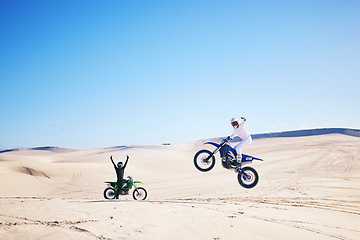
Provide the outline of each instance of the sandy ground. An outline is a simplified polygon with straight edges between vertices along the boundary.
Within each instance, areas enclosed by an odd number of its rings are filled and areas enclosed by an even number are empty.
[[[193,165],[193,156],[200,149],[214,149],[200,141],[196,142],[166,146],[135,146],[89,149],[75,149],[53,148],[38,150],[30,150],[24,149],[0,154],[0,239],[208,239],[212,240],[237,239],[360,239],[360,138],[337,134],[291,138],[271,138],[254,140],[252,144],[244,149],[244,153],[264,159],[264,162],[254,162],[251,166],[256,169],[260,177],[258,185],[252,189],[245,189],[238,184],[236,174],[221,167],[218,156],[214,169],[205,173],[198,171]],[[109,158],[111,154],[116,161],[125,160],[127,154],[130,158],[125,174],[143,182],[149,197],[144,201],[133,201],[131,195],[123,196],[118,200],[105,200],[102,193],[106,186],[105,181],[115,180],[115,172]]]

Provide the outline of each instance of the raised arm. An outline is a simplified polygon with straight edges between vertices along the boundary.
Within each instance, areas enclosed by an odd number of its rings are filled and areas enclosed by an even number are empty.
[[[116,167],[116,166],[112,158],[112,156],[110,156],[111,161],[114,166],[115,169]]]
[[[124,169],[125,168],[128,162],[129,156],[127,154],[127,158],[126,161],[124,165]]]

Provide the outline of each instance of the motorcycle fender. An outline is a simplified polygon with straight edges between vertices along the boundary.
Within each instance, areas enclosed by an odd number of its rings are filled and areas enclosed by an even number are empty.
[[[242,163],[252,163],[253,160],[263,161],[263,160],[258,158],[243,154]]]
[[[134,183],[138,183],[143,184],[141,181],[134,181]]]
[[[214,147],[219,147],[220,145],[216,143],[212,142],[207,142],[203,144],[210,144],[216,146]]]

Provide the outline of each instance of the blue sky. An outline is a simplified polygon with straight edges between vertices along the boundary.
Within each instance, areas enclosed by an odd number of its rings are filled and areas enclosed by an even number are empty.
[[[360,102],[360,2],[335,0],[304,1],[251,1],[233,0],[179,1],[137,0],[77,1],[25,1],[0,1],[0,79],[1,83],[0,100],[0,149],[37,146],[94,147],[141,144],[179,143],[231,134],[230,118],[246,116],[249,133],[262,133],[278,131],[328,127],[343,127],[359,129],[360,113],[357,106]]]

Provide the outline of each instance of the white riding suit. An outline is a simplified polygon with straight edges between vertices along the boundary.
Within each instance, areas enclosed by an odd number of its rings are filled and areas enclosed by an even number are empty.
[[[238,125],[237,129],[235,126],[233,133],[230,137],[232,140],[236,135],[238,136],[243,140],[235,146],[235,149],[237,153],[237,159],[240,163],[242,157],[241,150],[243,148],[247,146],[252,143],[252,138],[251,136],[245,128],[245,122],[244,120]]]

